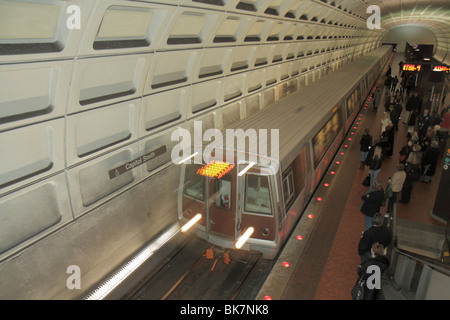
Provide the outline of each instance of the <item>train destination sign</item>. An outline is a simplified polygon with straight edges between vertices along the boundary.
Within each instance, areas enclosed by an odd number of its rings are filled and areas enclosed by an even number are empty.
[[[133,169],[138,166],[143,164],[167,152],[166,146],[164,145],[141,156],[122,165],[115,168],[109,171],[109,178],[112,179],[128,171]]]
[[[433,66],[433,71],[440,71],[444,72],[449,73],[450,68],[447,66],[440,65],[438,66]]]
[[[403,66],[403,70],[406,71],[421,71],[422,67],[419,63],[419,65],[413,64],[404,64]]]

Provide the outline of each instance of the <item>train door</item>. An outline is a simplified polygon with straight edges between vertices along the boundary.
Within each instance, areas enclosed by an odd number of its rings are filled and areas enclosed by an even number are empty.
[[[210,233],[234,239],[235,237],[236,223],[236,170],[234,169],[229,172],[220,178],[209,178],[208,188],[210,196],[208,205],[209,211],[207,222],[208,229]]]

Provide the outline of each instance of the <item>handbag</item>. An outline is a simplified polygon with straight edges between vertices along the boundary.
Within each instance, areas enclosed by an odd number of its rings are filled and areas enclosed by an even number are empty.
[[[370,174],[363,180],[362,185],[365,186],[370,186]]]
[[[351,291],[352,300],[362,300],[364,299],[365,285],[365,281],[360,278],[359,278],[355,284]]]

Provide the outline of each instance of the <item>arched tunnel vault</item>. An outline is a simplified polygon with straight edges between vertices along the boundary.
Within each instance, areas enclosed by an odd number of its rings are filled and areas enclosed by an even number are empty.
[[[103,0],[0,0],[0,284],[0,298],[42,299],[79,297],[132,254],[178,221],[176,194],[163,192],[176,189],[179,172],[171,166],[170,154],[175,144],[170,135],[177,128],[193,128],[193,121],[202,121],[204,130],[211,128],[225,129],[231,121],[244,118],[280,99],[290,91],[307,85],[380,46],[384,35],[391,27],[411,23],[426,25],[437,38],[436,59],[448,62],[449,1],[391,0],[376,1],[348,0],[168,0],[163,1]],[[108,175],[111,170],[156,150],[166,150],[161,155],[114,178]],[[81,292],[66,288],[67,267],[71,265],[79,265],[83,278]],[[369,29],[366,23],[369,5],[379,5],[381,12],[381,29]]]

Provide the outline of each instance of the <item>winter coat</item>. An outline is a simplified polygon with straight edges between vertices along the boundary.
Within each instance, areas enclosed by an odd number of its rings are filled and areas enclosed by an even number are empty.
[[[386,226],[382,225],[383,226],[373,226],[365,231],[362,236],[359,242],[358,247],[358,255],[362,255],[366,253],[370,253],[373,243],[378,242],[386,248],[391,242],[391,236],[390,232]]]
[[[380,212],[381,203],[384,198],[384,190],[376,190],[371,192],[367,193],[362,196],[363,203],[362,203],[360,211],[365,215],[372,218],[375,213]]]
[[[370,266],[375,265],[380,268],[381,274],[388,268],[390,264],[389,259],[385,256],[372,256],[364,263],[358,268],[357,272],[359,277],[360,277],[367,282],[368,278],[373,274],[370,271],[368,274],[367,270]],[[368,289],[366,283],[364,294],[364,300],[373,300],[376,298],[376,294],[378,289]],[[380,281],[381,283],[381,278]]]
[[[404,182],[406,178],[406,174],[404,170],[395,172],[391,178],[391,188],[393,192],[400,192],[402,189]]]
[[[422,166],[424,167],[428,165],[430,166],[426,173],[427,176],[434,176],[436,169],[440,151],[439,148],[432,148],[430,146],[424,154],[422,161]]]
[[[405,168],[406,178],[404,182],[403,187],[407,187],[412,186],[414,182],[418,181],[420,177],[420,166],[418,165],[413,165],[409,163],[406,163]]]
[[[360,146],[360,151],[365,152],[369,151],[369,146],[373,145],[372,144],[372,138],[370,134],[363,134],[361,138],[359,144],[360,142],[361,148]]]

